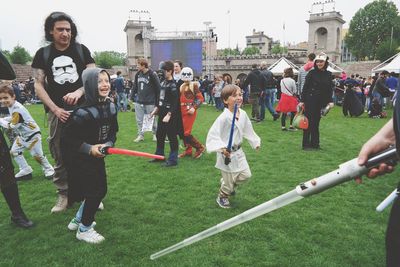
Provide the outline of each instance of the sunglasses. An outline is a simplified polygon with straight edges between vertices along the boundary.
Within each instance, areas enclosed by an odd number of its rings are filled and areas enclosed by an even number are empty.
[[[186,72],[182,72],[182,74],[181,75],[186,77],[190,77],[192,74],[193,73]]]

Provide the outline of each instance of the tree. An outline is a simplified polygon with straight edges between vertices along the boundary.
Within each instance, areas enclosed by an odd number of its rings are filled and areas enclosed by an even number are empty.
[[[9,62],[11,62],[11,55],[10,51],[6,50],[1,50],[2,54],[6,57]]]
[[[231,56],[240,55],[240,51],[237,49],[226,48],[221,51],[222,56]]]
[[[345,41],[350,50],[358,59],[371,58],[377,58],[377,49],[382,43],[391,38],[391,32],[393,26],[393,31],[396,35],[395,37],[400,34],[400,26],[398,12],[396,5],[392,2],[388,2],[387,0],[377,0],[368,4],[363,8],[359,9],[350,21],[349,31],[345,38]]]
[[[242,55],[256,55],[260,54],[260,52],[259,48],[255,47],[254,47],[250,46],[252,47],[247,47],[242,51]]]
[[[271,53],[274,54],[280,54],[287,53],[287,51],[288,51],[286,47],[282,47],[279,43],[275,45],[274,45],[271,50]]]
[[[391,57],[397,53],[400,52],[399,50],[400,48],[400,42],[397,40],[393,40],[392,43],[390,39],[389,39],[385,41],[377,48],[376,54],[376,58],[380,60],[380,61],[384,61]]]
[[[12,64],[25,64],[31,61],[32,59],[31,55],[29,53],[26,49],[19,45],[16,45],[11,53],[9,53],[9,58]]]
[[[124,53],[117,52],[113,51],[104,51],[100,52],[94,52],[94,57],[96,64],[100,67],[108,69],[112,67],[113,66],[118,66],[125,65],[126,54]]]

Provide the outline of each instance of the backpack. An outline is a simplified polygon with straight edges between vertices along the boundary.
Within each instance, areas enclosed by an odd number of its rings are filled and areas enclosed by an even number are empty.
[[[43,57],[45,65],[46,67],[48,64],[48,62],[50,54],[51,48],[51,44],[50,44],[46,46],[45,45],[43,52]],[[75,42],[74,44],[75,48],[79,55],[79,57],[83,63],[85,62],[85,58],[84,56],[82,44]]]

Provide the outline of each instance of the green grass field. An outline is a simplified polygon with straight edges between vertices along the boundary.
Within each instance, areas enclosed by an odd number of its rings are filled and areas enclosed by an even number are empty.
[[[105,210],[96,214],[97,230],[107,238],[101,245],[90,245],[77,240],[74,233],[67,230],[67,224],[76,212],[78,205],[61,214],[49,214],[56,199],[55,188],[51,181],[45,180],[39,166],[29,155],[25,154],[34,169],[34,179],[19,183],[20,193],[24,210],[36,224],[32,230],[18,229],[10,223],[9,210],[0,196],[0,266],[339,266],[385,266],[385,232],[390,208],[379,214],[374,209],[397,185],[399,171],[375,180],[366,179],[362,185],[349,182],[260,217],[153,261],[149,259],[150,255],[292,189],[298,184],[337,168],[338,164],[356,157],[362,144],[385,123],[388,119],[368,119],[365,114],[358,118],[343,118],[340,107],[336,107],[321,123],[321,151],[301,151],[302,132],[281,132],[279,121],[273,122],[269,113],[265,122],[253,126],[263,141],[260,151],[253,151],[246,142],[244,148],[253,176],[248,183],[238,188],[236,196],[231,200],[234,208],[228,210],[219,208],[215,201],[219,186],[220,173],[215,167],[215,154],[206,154],[198,160],[181,159],[177,168],[166,169],[150,163],[144,158],[113,155],[107,157],[108,193],[104,200]],[[119,113],[120,130],[116,147],[126,148],[153,153],[156,145],[151,139],[151,133],[146,133],[146,140],[138,145],[132,141],[136,136],[136,125],[133,112]],[[214,107],[202,106],[194,128],[194,135],[204,142],[208,129],[219,114]],[[32,114],[42,128],[43,137],[47,137],[42,105],[28,106]],[[52,162],[47,145],[44,140],[44,150]]]

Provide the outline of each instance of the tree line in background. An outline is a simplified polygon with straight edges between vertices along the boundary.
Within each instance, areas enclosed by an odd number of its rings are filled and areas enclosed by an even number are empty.
[[[377,59],[383,61],[400,52],[400,16],[397,8],[395,4],[386,0],[380,0],[368,3],[365,7],[358,10],[351,20],[348,33],[345,38],[345,42],[352,53],[358,60]]]
[[[103,51],[101,52],[94,52],[93,57],[98,67],[109,69],[113,66],[118,66],[125,65],[126,55],[127,54],[113,51]],[[16,45],[11,52],[7,50],[3,50],[1,51],[10,62],[14,64],[22,64],[24,65],[32,61],[32,57],[26,49],[19,45]]]
[[[386,0],[378,0],[368,4],[363,8],[359,9],[350,21],[349,31],[345,37],[345,41],[348,47],[357,60],[377,59],[383,61],[400,52],[400,16],[397,7],[393,2]],[[92,53],[96,63],[99,67],[108,69],[114,66],[126,65],[126,53],[122,53],[113,51],[102,51]],[[32,57],[26,49],[17,44],[12,51],[4,50],[2,52],[12,64],[26,64],[32,61]],[[240,51],[238,46],[235,48],[227,48],[218,50],[218,55],[226,56],[245,55],[257,55],[261,53],[258,47],[247,47]],[[287,53],[287,48],[277,43],[271,49],[271,54],[280,54]]]

